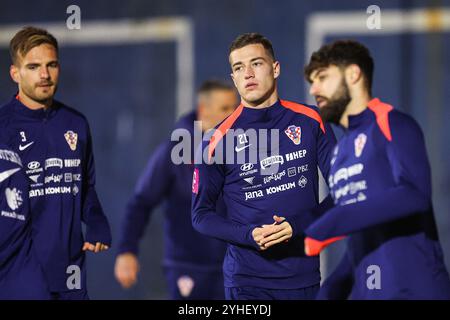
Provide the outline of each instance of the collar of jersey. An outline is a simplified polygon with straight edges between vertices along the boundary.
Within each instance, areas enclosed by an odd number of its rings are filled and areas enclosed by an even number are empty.
[[[34,110],[27,107],[18,99],[17,98],[17,93],[13,98],[11,102],[13,107],[14,112],[24,116],[26,117],[38,119],[46,119],[50,118],[56,113],[57,109],[57,104],[55,100],[53,104],[50,108],[44,109],[40,109]]]
[[[365,110],[358,114],[348,116],[349,125],[348,130],[352,130],[356,129],[361,126],[374,121],[375,118],[373,112],[368,108],[365,109]]]
[[[244,106],[241,116],[243,118],[254,120],[260,120],[265,122],[270,120],[276,117],[284,111],[285,109],[281,104],[280,99],[278,99],[274,104],[268,107],[264,108],[259,108],[259,109],[247,107]]]

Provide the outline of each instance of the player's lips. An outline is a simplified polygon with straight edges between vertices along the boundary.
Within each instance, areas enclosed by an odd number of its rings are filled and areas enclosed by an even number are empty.
[[[250,82],[246,84],[245,88],[248,89],[253,89],[257,87],[257,83],[251,82]]]
[[[320,98],[316,98],[317,105],[318,107],[322,107],[326,105],[327,101],[325,98],[319,97]]]
[[[54,85],[51,83],[47,83],[45,84],[38,84],[37,87],[46,88],[52,87]]]

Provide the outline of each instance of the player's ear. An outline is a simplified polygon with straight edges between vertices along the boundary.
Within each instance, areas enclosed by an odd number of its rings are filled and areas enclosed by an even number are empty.
[[[234,84],[234,86],[238,89],[235,79],[234,75],[232,72],[230,75]]]
[[[18,67],[16,65],[12,64],[10,67],[10,75],[12,79],[15,83],[19,83],[20,78],[19,71]]]
[[[351,64],[346,68],[345,73],[347,83],[354,84],[358,82],[361,78],[362,77],[362,73],[360,68],[359,66],[355,64]]]
[[[276,79],[280,76],[281,70],[281,69],[279,61],[275,61],[273,62],[274,78]]]

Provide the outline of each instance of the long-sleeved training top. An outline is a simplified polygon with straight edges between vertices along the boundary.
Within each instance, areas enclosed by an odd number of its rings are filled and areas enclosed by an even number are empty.
[[[337,236],[349,235],[347,252],[336,272],[326,280],[319,297],[325,298],[378,299],[429,299],[450,298],[450,283],[438,237],[431,200],[431,175],[422,130],[412,118],[377,99],[372,99],[363,113],[349,117],[349,127],[344,136],[335,148],[329,177],[329,186],[336,206],[327,212],[306,230],[306,234],[313,239],[323,240]]]
[[[51,292],[60,292],[86,288],[85,254],[82,250],[83,242],[111,244],[111,235],[108,222],[104,214],[95,190],[95,171],[91,137],[87,120],[81,113],[56,101],[47,109],[32,110],[22,104],[19,97],[15,96],[5,105],[0,110],[1,141],[5,141],[11,149],[19,154],[30,183],[29,193],[34,244],[38,258],[42,266]],[[66,281],[78,271],[81,277],[79,282]],[[85,240],[82,233],[82,221],[87,225]]]
[[[303,231],[316,217],[319,202],[318,177],[318,166],[324,175],[328,175],[332,151],[335,144],[335,137],[330,127],[323,124],[316,108],[278,99],[274,105],[263,109],[254,109],[241,105],[218,126],[211,138],[204,142],[197,155],[193,180],[192,221],[195,228],[204,234],[224,240],[229,243],[223,269],[226,287],[249,286],[278,289],[302,288],[318,284],[320,280],[319,261],[318,257],[308,257],[304,256]],[[286,243],[278,244],[264,251],[260,251],[252,236],[252,230],[256,227],[274,222],[273,215],[284,217],[292,225],[293,237]],[[223,196],[227,209],[227,218],[222,217],[215,213],[215,204],[219,196]]]

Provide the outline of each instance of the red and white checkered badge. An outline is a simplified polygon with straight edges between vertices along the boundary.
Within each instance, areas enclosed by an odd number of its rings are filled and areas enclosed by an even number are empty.
[[[361,155],[367,140],[367,136],[364,134],[362,133],[357,136],[357,137],[354,141],[355,151],[355,155],[356,157],[360,157]]]
[[[301,127],[298,127],[294,125],[290,125],[285,131],[286,135],[293,141],[295,145],[299,145],[301,142]]]
[[[78,136],[77,133],[74,132],[69,130],[64,135],[65,138],[69,146],[72,151],[75,151],[77,146],[77,140]]]
[[[197,167],[194,171],[193,175],[192,188],[192,192],[196,194],[198,194],[199,182],[199,170]]]

